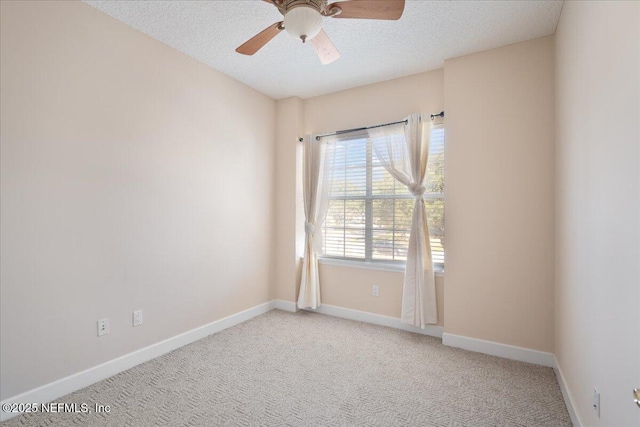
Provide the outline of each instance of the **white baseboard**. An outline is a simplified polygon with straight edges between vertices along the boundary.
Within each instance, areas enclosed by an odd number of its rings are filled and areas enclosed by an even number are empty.
[[[508,359],[521,361],[549,367],[554,367],[554,355],[551,353],[505,344],[457,335],[447,333],[443,333],[443,344],[449,346],[500,357]]]
[[[273,300],[274,306],[275,309],[279,309],[284,311],[293,312],[297,312],[298,310],[296,302],[287,301],[283,300]]]
[[[553,361],[554,359],[554,366],[553,366],[561,391],[569,414],[574,427],[581,427],[582,425],[578,413],[576,409],[577,407],[570,391],[567,385],[563,374],[557,359],[554,354]]]
[[[241,323],[278,307],[277,301],[270,301],[210,323],[157,343],[88,369],[7,399],[0,402],[1,404],[26,403],[46,403],[105,379],[145,362],[210,335]],[[20,413],[7,413],[0,410],[0,422],[16,416]]]
[[[337,317],[388,327],[441,338],[443,334],[443,327],[435,325],[428,325],[423,329],[402,323],[399,318],[392,317],[336,306],[323,304],[316,309],[305,309],[305,310]]]

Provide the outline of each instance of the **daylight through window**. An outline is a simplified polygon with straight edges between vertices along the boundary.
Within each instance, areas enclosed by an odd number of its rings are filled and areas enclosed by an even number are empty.
[[[382,262],[402,263],[406,261],[412,217],[415,199],[406,187],[394,179],[379,162],[371,143],[365,135],[352,135],[336,141],[333,168],[333,183],[328,211],[323,227],[324,236],[323,249],[325,257]],[[444,155],[445,141],[444,128],[440,126],[432,129],[427,173],[426,190],[424,197],[427,213],[433,260],[437,268],[444,269]]]

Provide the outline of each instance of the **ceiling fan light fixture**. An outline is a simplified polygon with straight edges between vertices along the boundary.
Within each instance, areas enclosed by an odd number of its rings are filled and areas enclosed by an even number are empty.
[[[290,35],[296,39],[300,39],[304,42],[313,39],[321,30],[323,17],[318,10],[313,7],[301,5],[290,10],[284,15],[284,25],[285,29]]]

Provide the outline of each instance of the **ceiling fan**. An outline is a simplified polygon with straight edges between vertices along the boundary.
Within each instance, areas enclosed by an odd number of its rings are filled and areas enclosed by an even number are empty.
[[[341,56],[322,28],[323,17],[342,18],[392,20],[398,20],[403,14],[405,0],[357,0],[339,1],[328,4],[328,0],[262,0],[276,6],[280,13],[284,16],[284,20],[271,25],[237,48],[236,52],[246,55],[253,55],[267,43],[283,30],[287,31],[290,35],[304,43],[310,39],[323,65],[331,63]]]

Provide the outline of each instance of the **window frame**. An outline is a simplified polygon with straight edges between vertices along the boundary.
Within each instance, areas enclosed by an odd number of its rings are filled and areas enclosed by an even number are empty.
[[[345,256],[329,255],[323,253],[319,254],[319,261],[325,264],[336,265],[348,265],[363,268],[368,268],[393,271],[403,271],[407,260],[389,260],[373,259],[373,201],[381,199],[406,200],[415,200],[415,196],[411,194],[373,195],[373,145],[370,141],[366,132],[352,132],[342,135],[337,139],[336,144],[356,140],[363,140],[366,145],[366,195],[331,195],[329,203],[333,200],[362,200],[365,204],[365,259]],[[424,193],[423,200],[441,200],[445,203],[445,192],[440,193]],[[434,262],[434,270],[441,275],[444,271],[444,262]],[[323,227],[323,234],[326,230],[326,218]],[[347,229],[346,225],[341,228],[328,227],[334,229]],[[394,217],[394,225],[392,230],[395,234],[395,214]],[[443,127],[437,126],[431,130]],[[393,242],[395,246],[395,235]]]

